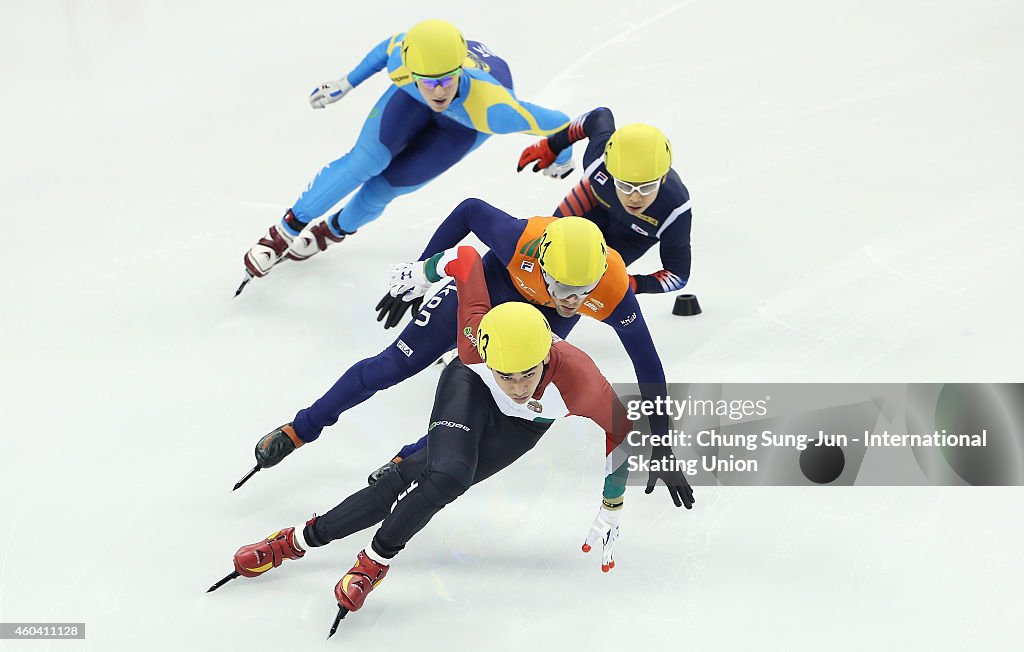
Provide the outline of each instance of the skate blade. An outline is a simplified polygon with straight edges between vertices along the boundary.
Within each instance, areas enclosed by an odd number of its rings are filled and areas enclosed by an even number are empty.
[[[339,609],[338,613],[335,618],[327,638],[329,640],[336,632],[338,628],[341,621],[346,617],[349,612],[350,611],[339,603]]]
[[[232,491],[235,491],[248,481],[254,474],[261,470],[262,467],[257,463],[252,470],[251,470],[241,479],[234,485]]]
[[[247,271],[245,277],[241,283],[238,287],[234,295],[235,298],[242,292],[247,285],[254,277],[252,274]]]
[[[219,588],[228,582],[240,576],[240,574],[236,571],[234,571],[210,587],[206,592],[211,592]]]

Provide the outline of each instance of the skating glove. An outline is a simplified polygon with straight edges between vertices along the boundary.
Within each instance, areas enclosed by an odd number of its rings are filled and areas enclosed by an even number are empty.
[[[322,109],[327,105],[335,102],[342,98],[345,94],[353,88],[346,78],[339,79],[341,80],[327,81],[322,83],[312,91],[309,97],[310,106],[315,109]]]
[[[400,297],[405,302],[411,302],[424,295],[433,283],[426,277],[423,261],[401,263],[392,269],[389,280],[389,294],[393,297]]]
[[[570,175],[575,169],[572,159],[564,163],[557,163],[556,159],[559,152],[552,150],[549,139],[542,139],[523,150],[519,160],[517,171],[521,172],[529,163],[534,163],[532,171],[537,172],[542,171],[544,175],[552,178],[563,179]]]
[[[600,542],[602,546],[602,571],[607,572],[616,566],[611,552],[619,534],[619,526],[621,515],[622,503],[621,498],[616,501],[605,500],[596,516],[585,541],[582,547],[582,552],[587,553]]]
[[[570,160],[563,164],[554,163],[544,169],[543,174],[551,178],[560,179],[564,179],[573,173],[575,167],[571,158]]]
[[[555,162],[557,155],[550,147],[548,140],[545,138],[525,148],[521,154],[517,168],[517,172],[521,172],[525,167],[531,163],[535,163],[532,169],[533,172],[538,172],[548,167]]]
[[[407,311],[411,310],[411,314],[415,315],[418,313],[423,301],[423,297],[419,297],[410,302],[405,301],[400,297],[393,297],[389,290],[382,298],[374,308],[378,312],[377,321],[384,322],[384,328],[389,329],[398,325],[402,320]]]
[[[648,483],[645,489],[645,494],[652,494],[658,478],[662,480],[667,487],[675,506],[683,506],[687,509],[691,509],[695,501],[692,489],[682,471],[676,470],[649,471]],[[653,447],[651,460],[665,460],[667,464],[659,465],[673,467],[675,458],[673,452],[668,446]]]
[[[290,424],[286,424],[277,428],[260,439],[255,448],[255,454],[257,462],[261,468],[268,468],[277,464],[296,449],[303,444]]]

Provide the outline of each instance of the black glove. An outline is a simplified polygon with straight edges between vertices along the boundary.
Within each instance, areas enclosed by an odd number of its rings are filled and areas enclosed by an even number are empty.
[[[644,494],[651,494],[655,487],[657,480],[661,479],[668,489],[675,506],[683,506],[687,509],[691,509],[695,501],[692,489],[683,472],[674,469],[675,456],[669,447],[661,446],[652,449],[651,459],[659,461],[659,467],[667,467],[672,470],[650,471],[648,482]]]
[[[423,298],[421,297],[409,302],[404,301],[401,297],[392,297],[388,291],[384,296],[377,304],[374,309],[378,311],[377,322],[384,321],[384,328],[389,329],[397,326],[404,316],[406,311],[411,307],[413,316],[418,312],[422,304]]]
[[[260,439],[255,448],[256,461],[260,468],[268,468],[276,465],[303,443],[299,438],[290,424],[286,424],[277,428]]]
[[[377,483],[380,478],[397,466],[397,462],[392,460],[370,473],[367,479],[367,484],[371,486]]]

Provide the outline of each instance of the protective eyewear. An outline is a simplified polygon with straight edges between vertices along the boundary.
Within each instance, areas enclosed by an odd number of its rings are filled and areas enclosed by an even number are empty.
[[[638,192],[642,196],[647,196],[652,194],[658,190],[661,183],[660,179],[636,185],[624,181],[616,178],[614,182],[615,187],[621,192],[626,195],[630,195],[634,192]]]
[[[564,300],[574,295],[579,297],[583,297],[590,294],[596,287],[599,284],[600,280],[588,285],[582,286],[574,286],[561,283],[552,278],[546,271],[541,270],[549,293],[553,297],[560,300]]]
[[[461,74],[461,68],[440,76],[431,77],[414,74],[412,76],[415,81],[421,83],[423,88],[427,90],[432,90],[438,87],[445,88],[449,88],[457,81]]]

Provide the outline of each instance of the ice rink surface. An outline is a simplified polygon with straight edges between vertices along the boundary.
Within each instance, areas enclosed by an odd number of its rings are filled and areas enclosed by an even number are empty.
[[[212,595],[205,588],[229,571],[234,549],[333,506],[426,424],[437,372],[434,368],[357,406],[317,441],[232,494],[230,487],[251,465],[254,441],[323,393],[349,364],[382,350],[395,336],[378,328],[371,310],[394,263],[415,259],[435,227],[462,198],[476,196],[519,216],[547,214],[572,184],[514,172],[518,153],[533,137],[499,136],[422,191],[395,201],[381,219],[320,257],[281,267],[234,299],[243,254],[293,201],[319,168],[347,151],[387,80],[380,74],[325,111],[311,111],[305,97],[318,82],[346,74],[376,42],[427,17],[445,17],[510,61],[519,97],[574,114],[609,105],[620,124],[642,120],[660,126],[674,142],[675,167],[690,190],[694,206],[692,290],[706,311],[696,319],[671,316],[671,297],[640,297],[671,382],[1022,382],[1024,179],[1024,11],[1017,2],[741,0],[670,2],[366,3],[131,2],[5,2],[0,9],[2,243],[0,262],[3,453],[0,457],[0,622],[86,622],[85,641],[0,641],[2,650],[342,649],[381,650],[663,649],[694,650],[1017,650],[1023,634],[1024,531],[1020,488],[699,488],[693,512],[673,508],[663,487],[650,497],[631,487],[612,574],[578,551],[600,500],[603,449],[598,428],[574,418],[556,426],[532,454],[444,510],[396,561],[386,583],[324,643],[335,608],[332,589],[371,532],[324,547],[257,580],[236,580]],[[585,323],[572,335],[613,381],[632,382],[632,369],[616,338],[599,324]],[[647,273],[660,267],[654,250],[633,268]]]

